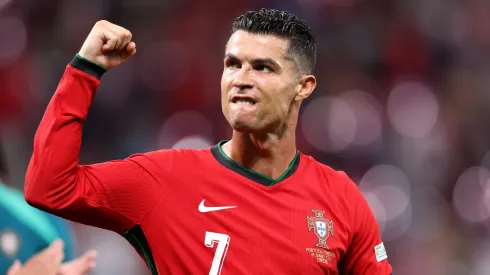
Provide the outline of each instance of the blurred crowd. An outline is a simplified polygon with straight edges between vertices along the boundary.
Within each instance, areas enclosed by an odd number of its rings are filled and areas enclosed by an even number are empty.
[[[318,86],[311,98],[303,102],[297,134],[297,149],[336,169],[346,171],[359,186],[377,217],[390,261],[397,275],[419,274],[423,275],[490,274],[490,107],[490,0],[213,0],[209,1],[107,0],[0,0],[0,131],[11,173],[10,184],[22,189],[24,175],[32,150],[33,134],[64,70],[97,20],[106,19],[131,30],[139,51],[134,58],[106,74],[90,111],[84,132],[81,163],[91,163],[126,157],[130,154],[163,148],[205,148],[231,136],[231,131],[221,112],[219,85],[225,44],[229,36],[232,21],[243,11],[265,7],[289,10],[307,20],[317,38],[318,56],[316,73]],[[95,248],[99,253],[95,274],[148,274],[143,262],[124,239],[110,232],[75,224],[82,249]]]

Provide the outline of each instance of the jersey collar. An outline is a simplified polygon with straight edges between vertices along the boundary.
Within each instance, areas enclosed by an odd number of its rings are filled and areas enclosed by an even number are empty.
[[[214,157],[220,164],[229,169],[251,180],[263,185],[267,186],[271,186],[284,180],[294,174],[298,167],[300,161],[299,152],[297,151],[295,156],[289,165],[287,170],[280,176],[276,180],[270,177],[257,172],[243,166],[236,162],[225,154],[222,149],[222,145],[229,141],[227,140],[223,140],[216,145],[211,147],[211,151]]]

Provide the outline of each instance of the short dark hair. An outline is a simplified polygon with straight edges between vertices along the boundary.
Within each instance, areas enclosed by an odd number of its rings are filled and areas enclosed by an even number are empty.
[[[278,37],[288,39],[290,43],[288,51],[288,55],[298,57],[299,69],[304,73],[310,74],[314,71],[316,60],[316,47],[315,38],[307,23],[295,15],[286,11],[281,11],[273,9],[262,9],[258,11],[249,11],[235,19],[232,28],[232,34],[238,30],[242,30],[254,34],[268,34],[278,36]]]

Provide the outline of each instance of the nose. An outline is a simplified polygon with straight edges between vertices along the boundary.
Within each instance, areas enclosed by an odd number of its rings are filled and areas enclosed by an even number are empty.
[[[233,79],[232,83],[233,87],[240,89],[238,90],[243,90],[250,89],[254,87],[253,81],[250,76],[250,73],[251,69],[250,69],[245,66],[236,71],[233,75]]]

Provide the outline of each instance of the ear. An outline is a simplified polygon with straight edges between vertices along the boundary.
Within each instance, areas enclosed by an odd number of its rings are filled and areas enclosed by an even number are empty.
[[[297,101],[301,101],[305,99],[311,95],[316,86],[316,80],[315,76],[311,75],[305,75],[301,76],[298,84],[296,88],[296,95],[294,100]]]

